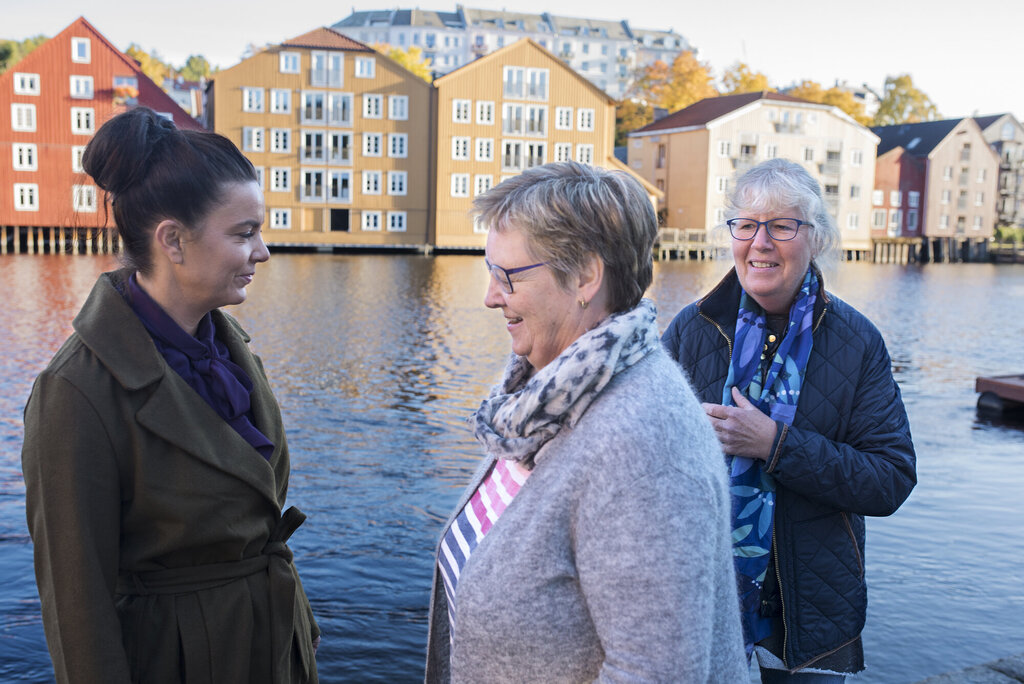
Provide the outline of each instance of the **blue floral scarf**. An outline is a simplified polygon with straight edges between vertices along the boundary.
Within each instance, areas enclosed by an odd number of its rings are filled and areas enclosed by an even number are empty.
[[[813,311],[820,284],[813,268],[809,268],[790,311],[786,332],[772,358],[764,356],[768,332],[764,310],[743,290],[736,323],[734,346],[727,379],[723,391],[722,405],[734,405],[730,390],[734,385],[761,411],[775,420],[791,425],[795,415],[803,378],[812,345]],[[773,528],[775,493],[775,480],[764,471],[765,461],[730,455],[726,457],[730,468],[730,490],[732,497],[732,542],[740,596],[746,649],[749,658],[754,644],[771,634],[771,618],[762,617],[759,612],[761,592],[769,563]]]

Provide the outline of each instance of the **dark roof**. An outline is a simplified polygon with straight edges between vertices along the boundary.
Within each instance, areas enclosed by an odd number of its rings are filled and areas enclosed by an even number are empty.
[[[762,99],[777,101],[799,103],[809,103],[805,100],[774,92],[758,92],[729,95],[706,98],[698,102],[639,129],[635,132],[645,132],[705,125],[710,122],[751,103]]]
[[[367,52],[373,52],[373,48],[354,40],[329,28],[322,27],[283,42],[281,47],[320,48]]]
[[[925,157],[964,119],[950,119],[945,120],[875,127],[870,128],[880,139],[876,154],[880,156],[897,147],[903,147],[907,152],[916,157]]]
[[[1007,114],[1004,113],[1000,114],[973,117],[983,131]]]

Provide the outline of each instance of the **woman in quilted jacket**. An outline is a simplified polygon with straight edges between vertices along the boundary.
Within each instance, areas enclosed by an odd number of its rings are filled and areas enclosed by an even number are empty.
[[[687,373],[724,450],[730,477],[734,555],[747,653],[757,657],[763,683],[788,682],[840,683],[865,667],[860,634],[865,621],[867,600],[864,573],[864,515],[892,515],[916,484],[915,457],[907,417],[882,336],[866,317],[825,289],[820,266],[835,258],[840,234],[823,201],[820,186],[798,163],[772,158],[741,176],[731,197],[729,227],[734,267],[712,291],[678,313],[662,340]]]

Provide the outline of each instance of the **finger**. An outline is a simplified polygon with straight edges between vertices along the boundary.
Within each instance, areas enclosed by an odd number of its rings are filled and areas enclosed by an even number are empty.
[[[721,412],[722,406],[717,404],[707,403],[702,403],[701,405],[706,415],[712,418],[721,419],[725,417]]]
[[[743,394],[737,387],[733,386],[731,389],[733,399],[737,407],[744,409],[753,408],[753,404]]]

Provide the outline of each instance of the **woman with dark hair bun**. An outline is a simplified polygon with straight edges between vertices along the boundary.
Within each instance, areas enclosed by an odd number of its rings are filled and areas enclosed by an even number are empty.
[[[114,117],[99,130],[84,152],[83,167],[107,194],[124,247],[125,268],[101,275],[74,322],[74,332],[36,381],[25,411],[25,439],[22,455],[29,529],[34,543],[36,575],[48,644],[58,682],[209,682],[294,683],[318,681],[314,656],[320,635],[285,541],[305,518],[295,507],[284,510],[290,464],[280,412],[260,360],[247,348],[248,335],[220,306],[243,303],[257,264],[270,258],[260,232],[265,217],[262,195],[253,166],[227,138],[209,132],[183,131],[147,108],[139,107]]]

